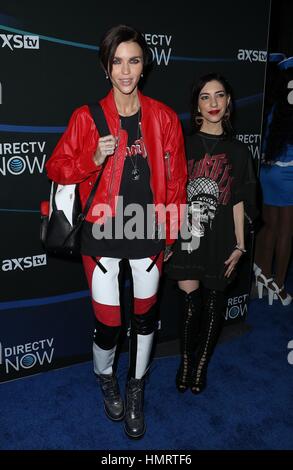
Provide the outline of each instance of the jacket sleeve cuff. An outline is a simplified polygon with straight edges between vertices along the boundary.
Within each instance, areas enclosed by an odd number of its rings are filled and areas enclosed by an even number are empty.
[[[87,156],[86,159],[82,160],[80,165],[85,171],[85,172],[90,174],[94,173],[98,171],[102,168],[102,165],[96,165],[93,160],[93,154],[91,154]]]

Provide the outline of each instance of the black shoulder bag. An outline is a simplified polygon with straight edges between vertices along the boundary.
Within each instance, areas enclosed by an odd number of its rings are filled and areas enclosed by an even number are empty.
[[[78,184],[64,185],[59,185],[58,183],[52,182],[51,188],[50,201],[42,201],[41,206],[41,222],[40,235],[41,241],[47,252],[61,256],[76,256],[80,255],[81,241],[81,228],[91,206],[103,171],[104,164],[94,184],[83,211],[82,212],[78,188]],[[110,133],[104,113],[99,103],[89,105],[90,111],[100,136],[108,135]]]

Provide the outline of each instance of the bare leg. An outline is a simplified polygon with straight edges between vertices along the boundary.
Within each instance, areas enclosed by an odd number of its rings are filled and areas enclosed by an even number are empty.
[[[293,225],[293,206],[286,207],[280,207],[279,210],[278,229],[278,233],[275,252],[275,266],[276,268],[275,281],[278,286],[281,287],[283,286],[285,280],[292,247]],[[279,294],[285,299],[287,293],[283,292]]]
[[[188,294],[193,291],[199,288],[199,281],[197,280],[185,280],[183,281],[178,281],[178,284],[179,288]]]
[[[263,209],[262,216],[264,223],[264,225],[258,234],[256,238],[256,242],[255,263],[261,268],[264,275],[268,278],[270,278],[272,274],[272,262],[274,253],[275,245],[278,233],[278,228],[279,210],[281,209],[275,206],[263,205]]]

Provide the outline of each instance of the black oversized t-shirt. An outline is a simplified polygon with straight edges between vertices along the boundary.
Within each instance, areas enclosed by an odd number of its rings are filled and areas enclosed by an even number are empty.
[[[93,223],[85,221],[82,234],[82,254],[93,256],[104,256],[118,258],[138,259],[158,254],[164,247],[164,241],[156,238],[157,234],[154,223],[155,221],[152,208],[153,202],[153,196],[150,185],[150,170],[146,150],[140,130],[140,113],[135,113],[137,114],[127,117],[120,116],[121,127],[128,132],[128,141],[120,187],[119,196],[124,199],[119,198],[119,202],[117,208],[115,217],[107,218],[107,226],[103,226],[102,229],[105,233],[113,234],[111,238],[94,239],[92,232]],[[129,209],[128,215],[125,215],[125,207]],[[137,206],[131,210],[131,204],[136,204]],[[134,224],[135,221],[143,221],[142,225],[138,223]],[[125,230],[132,236],[130,240]],[[139,216],[136,209],[139,205]]]
[[[186,139],[186,151],[188,162],[188,181],[187,188],[188,210],[184,226],[185,230],[185,239],[181,236],[176,244],[175,251],[168,267],[169,276],[180,280],[196,279],[201,281],[209,288],[223,290],[233,277],[228,279],[223,276],[226,270],[224,262],[228,259],[235,247],[236,243],[235,230],[233,214],[233,206],[241,201],[247,202],[253,198],[255,183],[253,167],[251,160],[251,156],[247,147],[235,139],[229,139],[223,135],[219,136],[199,132]]]

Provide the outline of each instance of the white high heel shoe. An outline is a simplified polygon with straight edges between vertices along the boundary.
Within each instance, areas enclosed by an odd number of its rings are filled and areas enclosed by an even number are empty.
[[[255,263],[253,263],[253,269],[255,276],[256,277],[260,275],[262,271],[260,267]]]
[[[287,293],[285,298],[283,298],[280,294],[280,292],[284,290],[284,284],[280,289],[279,287],[275,282],[271,282],[271,287],[268,287],[268,297],[269,305],[273,305],[273,300],[279,299],[281,302],[283,306],[287,306],[291,304],[292,300],[292,296],[291,295]]]
[[[257,290],[259,299],[262,299],[263,297],[263,290],[265,286],[268,290],[268,283],[274,280],[272,279],[274,278],[266,278],[266,277],[262,272],[261,268],[255,263],[253,265],[253,269],[255,276]]]
[[[273,278],[266,278],[266,276],[264,274],[260,273],[256,278],[256,283],[258,294],[259,299],[262,299],[263,297],[263,291],[264,287],[268,289],[266,290],[269,290],[268,285],[272,280],[273,282]]]

